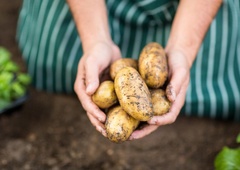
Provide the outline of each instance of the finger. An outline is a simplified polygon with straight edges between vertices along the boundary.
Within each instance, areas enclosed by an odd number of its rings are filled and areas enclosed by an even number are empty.
[[[92,124],[96,129],[98,131],[104,136],[107,137],[105,126],[94,117],[94,116],[87,112],[88,118],[89,116],[90,121]]]
[[[152,125],[156,125],[160,126],[173,123],[173,121],[174,123],[176,119],[178,114],[176,114],[176,111],[169,111],[169,112],[163,115],[159,116],[154,116],[152,119],[147,122]],[[171,107],[175,107],[174,105]]]
[[[166,91],[166,95],[167,97],[170,102],[174,102],[176,98],[176,93],[171,83],[170,82],[167,86]]]
[[[91,97],[90,97],[86,94],[83,92],[82,91],[81,95],[78,95],[79,99],[81,102],[83,108],[101,122],[105,122],[106,118],[106,116],[99,108],[99,107],[92,102]]]
[[[135,130],[131,135],[129,138],[129,140],[133,140],[142,138],[148,135],[157,129],[159,127],[156,125],[148,125],[144,126],[142,129],[138,130]]]
[[[155,116],[149,121],[148,122],[149,124],[156,125],[160,126],[173,123],[177,118],[178,114],[180,113],[181,109],[184,104],[186,93],[187,87],[186,87],[188,83],[186,81],[182,87],[182,88],[179,94],[176,99],[173,103],[171,107],[169,112],[163,115],[159,116]]]
[[[74,85],[74,89],[81,103],[83,108],[88,112],[92,114],[95,118],[102,122],[105,122],[106,116],[93,102],[90,96],[85,93],[85,79],[83,74],[84,74],[80,67],[79,68],[79,74],[77,74],[76,80]]]

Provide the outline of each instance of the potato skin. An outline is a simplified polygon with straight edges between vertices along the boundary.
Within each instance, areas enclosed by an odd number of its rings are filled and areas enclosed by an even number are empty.
[[[148,87],[153,88],[159,88],[163,86],[167,79],[168,75],[168,68],[166,55],[164,50],[162,46],[159,44],[155,42],[153,42],[148,44],[142,49],[142,50],[140,54],[138,66],[140,74],[148,86]]]
[[[112,63],[110,67],[110,75],[112,79],[113,80],[114,80],[116,75],[118,71],[125,67],[132,67],[136,69],[138,68],[138,61],[134,59],[128,58],[122,58],[120,59],[119,59]]]
[[[117,105],[117,106],[112,107],[107,114],[107,117],[105,125],[106,129],[107,137],[109,139],[113,142],[119,143],[127,140],[135,129],[136,129],[139,123],[139,121],[135,119],[128,114],[123,110],[121,106]]]
[[[111,107],[113,105],[118,102],[114,87],[114,85],[113,81],[108,80],[101,83],[96,91],[92,96],[92,100],[99,108],[104,109]]]
[[[167,98],[165,91],[162,89],[151,89],[150,92],[151,92],[151,96],[153,107],[154,116],[157,116],[165,114],[168,112],[171,106],[171,103]]]
[[[118,72],[115,78],[114,85],[116,94],[118,98],[120,104],[123,109],[129,114],[136,119],[140,121],[148,121],[153,115],[153,111],[150,92],[146,84],[141,77],[137,70],[131,67],[125,67]]]

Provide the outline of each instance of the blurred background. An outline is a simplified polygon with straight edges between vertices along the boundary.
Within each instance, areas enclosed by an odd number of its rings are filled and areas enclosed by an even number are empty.
[[[216,154],[225,146],[233,147],[236,145],[235,140],[240,128],[239,124],[232,122],[214,120],[201,118],[180,116],[174,124],[161,127],[156,131],[150,135],[142,139],[130,142],[128,141],[121,144],[116,144],[103,137],[91,124],[75,95],[56,94],[52,94],[41,91],[37,91],[32,87],[30,87],[29,96],[26,102],[19,108],[14,110],[10,113],[0,115],[0,170],[7,170],[19,169],[24,170],[40,170],[44,169],[57,170],[73,170],[77,169],[106,170],[110,169],[119,170],[153,170],[157,169],[172,170],[174,169],[183,170],[189,169],[194,170],[204,169],[205,170],[212,170]],[[13,59],[20,67],[23,72],[27,72],[19,50],[15,40],[16,27],[21,0],[0,0],[0,45],[8,49],[12,54]]]

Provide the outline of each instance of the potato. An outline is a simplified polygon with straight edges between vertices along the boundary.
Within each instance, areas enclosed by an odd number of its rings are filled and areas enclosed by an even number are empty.
[[[110,67],[110,75],[112,79],[113,80],[114,80],[116,75],[118,71],[125,67],[129,66],[134,68],[137,69],[138,67],[138,61],[134,59],[128,58],[123,58],[119,59],[112,63]]]
[[[127,140],[132,133],[137,127],[139,123],[139,121],[135,119],[128,114],[123,110],[121,106],[118,105],[108,110],[110,111],[107,113],[107,117],[105,125],[106,129],[107,137],[112,141],[117,143],[122,142]]]
[[[158,88],[162,87],[167,79],[168,75],[168,68],[166,55],[164,50],[162,46],[159,44],[155,42],[153,42],[146,45],[141,52],[139,59],[138,67],[139,71],[140,74],[146,83],[148,87],[153,88]]]
[[[150,92],[146,84],[141,77],[137,70],[131,67],[125,67],[118,72],[115,78],[114,83],[115,91],[120,104],[123,109],[129,114],[136,119],[140,121],[148,121],[153,115],[153,111]]]
[[[113,81],[108,80],[103,82],[102,82],[96,91],[92,96],[92,99],[95,104],[100,108],[105,109],[110,107],[116,103],[118,102],[114,87],[114,85]]]
[[[157,116],[162,115],[168,112],[171,106],[171,102],[167,99],[165,91],[161,89],[152,89],[150,90],[151,94],[151,97],[153,106],[153,110],[154,116]]]

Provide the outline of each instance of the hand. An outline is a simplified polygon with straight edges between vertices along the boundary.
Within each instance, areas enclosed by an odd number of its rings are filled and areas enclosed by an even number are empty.
[[[81,59],[78,66],[78,70],[74,86],[74,89],[83,107],[86,111],[87,115],[91,122],[94,127],[106,137],[106,133],[104,123],[106,119],[106,115],[103,111],[99,109],[99,107],[94,104],[90,96],[95,92],[99,85],[101,80],[105,79],[108,72],[109,65],[114,61],[122,57],[119,48],[115,44],[111,43],[100,42],[95,44],[90,48],[87,49]]]
[[[167,98],[172,102],[172,105],[169,112],[164,115],[160,116],[155,116],[139,129],[135,130],[129,138],[130,140],[137,139],[141,138],[149,134],[154,131],[160,126],[173,123],[176,119],[183,105],[184,105],[187,88],[189,83],[190,75],[190,68],[189,63],[186,58],[184,54],[179,51],[169,51],[171,52],[167,52],[169,69],[169,83],[166,89]]]

